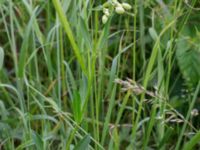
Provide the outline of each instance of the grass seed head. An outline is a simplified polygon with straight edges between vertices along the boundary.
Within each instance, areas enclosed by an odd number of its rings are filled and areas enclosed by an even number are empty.
[[[195,117],[199,115],[199,113],[198,109],[194,108],[196,109],[194,109],[191,111],[191,115]]]

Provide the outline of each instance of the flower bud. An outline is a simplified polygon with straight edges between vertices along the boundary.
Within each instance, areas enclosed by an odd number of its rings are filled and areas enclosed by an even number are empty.
[[[103,11],[104,13],[107,17],[110,16],[109,10],[104,8]]]
[[[105,2],[103,5],[104,8],[107,8],[111,6],[111,3],[109,2]]]
[[[102,20],[103,24],[106,24],[107,20],[108,22],[108,17],[105,15],[103,15]]]
[[[123,14],[125,11],[123,7],[121,6],[117,6],[115,9],[116,13],[121,14]]]
[[[117,0],[112,0],[112,1],[114,4],[119,3]]]
[[[132,9],[132,6],[130,4],[126,3],[122,3],[122,7],[127,10],[128,10]]]
[[[113,5],[116,7],[122,7],[121,3],[120,3],[117,1],[113,1]]]

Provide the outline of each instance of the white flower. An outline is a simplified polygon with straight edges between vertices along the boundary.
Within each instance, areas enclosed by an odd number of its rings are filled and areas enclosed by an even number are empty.
[[[117,6],[115,9],[116,13],[121,14],[123,14],[125,11],[123,7],[121,6]]]
[[[107,20],[108,22],[108,17],[105,15],[103,15],[102,20],[103,24],[106,24]]]
[[[122,3],[122,7],[127,10],[128,10],[132,9],[132,6],[130,4],[126,3]]]

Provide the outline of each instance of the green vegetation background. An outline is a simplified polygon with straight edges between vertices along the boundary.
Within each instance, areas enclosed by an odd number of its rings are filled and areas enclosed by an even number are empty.
[[[0,0],[0,149],[10,150],[15,149],[19,150],[24,149],[37,150],[54,149],[75,149],[79,150],[92,149],[126,149],[130,150],[173,149],[179,150],[200,149],[199,115],[200,103],[199,91],[200,85],[200,24],[200,2],[196,0],[135,0],[119,1],[129,3],[133,8],[123,14],[116,14],[114,6],[109,6],[110,15],[107,22],[102,23],[103,7],[107,7],[106,1],[98,0]]]

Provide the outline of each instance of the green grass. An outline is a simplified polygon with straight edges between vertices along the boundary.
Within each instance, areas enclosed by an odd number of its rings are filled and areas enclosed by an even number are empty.
[[[115,10],[115,6],[111,4],[112,0],[84,0],[19,0],[0,0],[0,149],[10,150],[15,149],[19,150],[26,149],[34,150],[57,149],[70,149],[81,150],[90,149],[95,150],[110,149],[119,150],[123,149],[132,150],[143,150],[158,149],[162,150],[173,149],[179,150],[200,149],[200,118],[198,112],[200,108],[199,100],[200,94],[200,58],[199,41],[200,30],[198,22],[200,18],[199,12],[200,4],[197,0],[185,1],[158,0],[154,1],[146,0],[133,0],[119,1],[129,3],[133,8],[120,15]],[[110,15],[106,16],[108,20],[103,25],[102,18],[105,7],[109,10]]]

